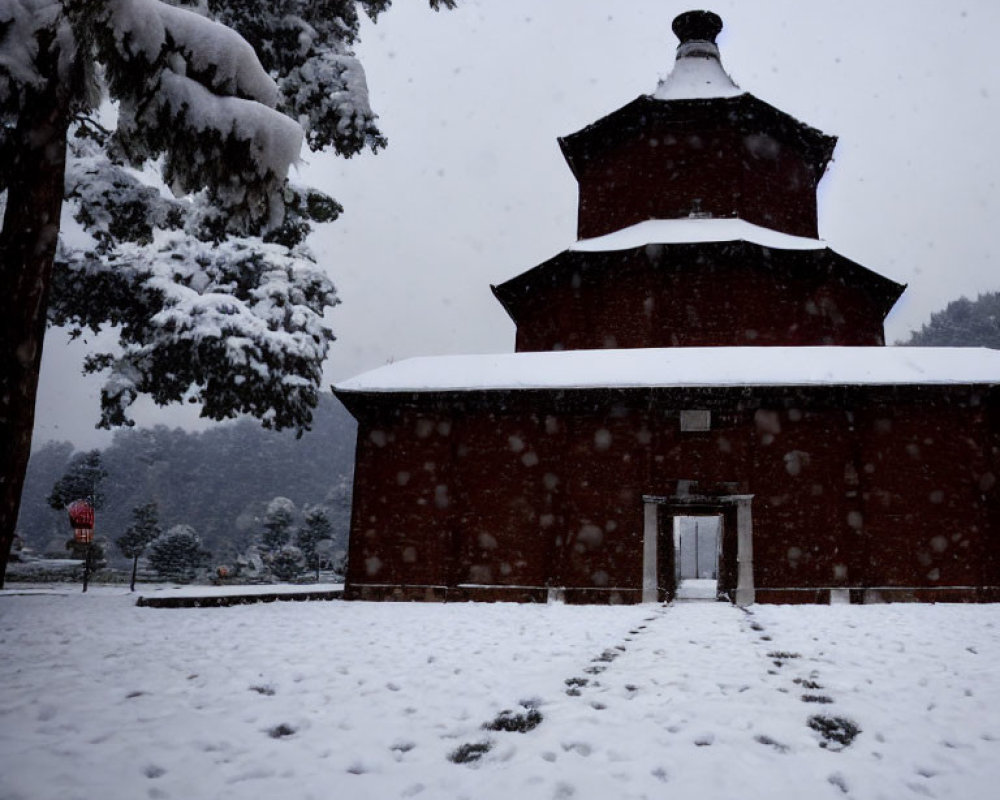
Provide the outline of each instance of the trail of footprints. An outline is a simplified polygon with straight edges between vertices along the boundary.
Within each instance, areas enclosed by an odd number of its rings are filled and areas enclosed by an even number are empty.
[[[835,751],[839,751],[850,745],[861,731],[855,722],[847,718],[816,713],[808,718],[806,725],[821,735],[820,747]],[[812,670],[807,677],[799,676],[791,679],[800,693],[799,698],[803,703],[821,705],[834,704],[834,699],[824,692],[824,686],[819,681],[820,675],[817,670]],[[773,666],[767,672],[771,675],[778,675],[780,670],[788,664],[802,657],[800,653],[778,650],[770,650],[766,653]],[[760,642],[772,642],[772,637],[766,633],[764,626],[754,620],[748,625],[751,630],[760,634]],[[758,742],[774,747],[781,752],[787,752],[789,748],[762,734],[756,738]],[[752,617],[753,611],[745,611]],[[789,690],[781,688],[782,693]]]
[[[483,724],[481,729],[493,733],[527,733],[543,723],[544,717],[539,709],[540,699],[532,698],[520,701],[518,710],[504,709],[493,719]],[[821,735],[820,747],[835,751],[847,748],[862,730],[848,718],[818,714],[808,717],[807,725]],[[582,671],[583,675],[565,678],[565,694],[571,697],[581,696],[586,688],[599,688],[602,684],[596,679],[620,656],[628,650],[624,643],[602,650]],[[797,676],[791,680],[800,693],[800,700],[806,704],[827,705],[835,701],[825,693],[818,671],[812,670],[807,677]],[[448,759],[457,764],[468,764],[478,761],[494,747],[495,740],[489,736],[478,741],[463,743],[448,754]],[[799,653],[773,649],[766,654],[771,661],[770,675],[780,675],[779,670],[801,658]],[[629,630],[624,642],[629,642],[646,631],[649,623],[655,621],[668,611],[669,606],[662,606],[656,615],[644,618],[641,624]],[[752,611],[744,610],[750,619],[748,628],[759,635],[760,643],[770,643],[772,638],[758,621],[754,620]],[[781,753],[789,753],[790,747],[764,734],[758,734],[754,740]],[[284,738],[295,734],[297,730],[286,722],[265,731],[271,738]],[[590,754],[590,746],[580,741],[563,744],[564,751],[573,751],[585,756]],[[271,685],[252,685],[247,689],[263,696],[272,696],[276,693]],[[143,770],[148,778],[160,778],[166,771],[155,765],[149,765]],[[848,788],[842,775],[835,773],[827,779],[847,794]],[[392,746],[396,760],[415,745],[407,742]],[[714,735],[706,734],[694,740],[695,746],[710,746],[714,740]],[[635,684],[624,684],[630,699],[640,690]],[[652,773],[665,782],[668,774],[660,768]],[[595,700],[589,704],[596,710],[604,710],[607,706]],[[555,753],[545,753],[541,756],[547,760],[555,760]],[[351,772],[365,772],[364,768],[359,766],[347,770]],[[788,688],[779,688],[783,692],[788,692]]]
[[[492,720],[483,724],[483,729],[494,732],[509,732],[524,733],[537,727],[545,718],[538,709],[539,699],[521,700],[519,711],[506,709]],[[618,644],[603,651],[592,659],[590,664],[582,670],[585,676],[575,676],[565,679],[565,693],[572,697],[581,696],[584,688],[598,688],[601,684],[594,678],[606,670],[610,664],[627,650],[626,644]],[[464,764],[479,761],[493,746],[495,740],[487,738],[477,742],[462,744],[447,756],[453,763]],[[628,642],[646,630],[648,623],[657,620],[656,615],[644,619],[642,623],[629,631],[623,641]],[[590,746],[581,742],[563,744],[565,751],[573,751],[585,756],[590,754]],[[631,698],[639,690],[634,684],[626,684],[625,688]],[[603,710],[607,707],[597,700],[589,704],[596,710]],[[555,754],[541,754],[547,760],[554,760]],[[665,606],[658,614],[662,615],[666,610]]]
[[[809,717],[806,724],[821,736],[819,747],[835,751],[848,747],[861,731],[860,727],[848,718],[815,713]],[[521,700],[519,711],[505,709],[495,719],[483,724],[482,729],[493,732],[511,732],[524,733],[537,727],[544,718],[538,707],[540,700]],[[596,677],[607,670],[611,663],[628,649],[624,643],[605,649],[591,660],[590,664],[582,670],[583,675],[565,678],[565,693],[572,697],[582,696],[585,689],[601,687]],[[818,671],[812,670],[807,677],[798,676],[792,679],[803,703],[821,705],[834,704],[834,699],[824,692]],[[486,738],[480,741],[462,744],[448,755],[453,763],[469,763],[479,760],[493,747],[494,739]],[[767,670],[769,675],[778,675],[783,667],[801,658],[799,653],[773,649],[766,653],[773,666]],[[754,738],[759,743],[782,753],[790,752],[789,746],[763,733]],[[624,640],[628,643],[647,629],[647,624],[656,620],[657,616],[644,618],[643,623],[630,630]],[[759,640],[764,643],[772,642],[772,637],[766,633],[764,626],[754,620],[749,623],[750,630],[760,634]],[[694,741],[697,746],[710,746],[715,737],[709,734]],[[639,691],[639,687],[633,684],[625,684],[629,698]],[[843,789],[843,778],[839,774],[830,777],[831,782]],[[589,747],[580,743],[564,745],[567,750],[578,750]],[[589,704],[596,710],[603,710],[607,706],[596,700]],[[658,616],[666,612],[668,607],[663,607]],[[781,687],[782,692],[790,691]]]
[[[845,717],[828,716],[824,714],[813,714],[805,723],[820,735],[821,739],[819,746],[831,750],[842,750],[850,745],[861,731],[856,722]],[[823,684],[819,682],[820,675],[817,670],[811,670],[807,677],[799,676],[791,680],[800,692],[799,699],[804,703],[813,703],[817,705],[827,705],[834,702],[833,698],[824,692]],[[794,653],[783,650],[769,650],[767,656],[774,668],[768,670],[768,675],[778,675],[780,669],[790,662],[803,657],[801,653]],[[765,631],[764,626],[754,619],[750,624],[750,630],[760,633],[760,641],[769,643],[772,639]],[[778,745],[765,736],[756,739],[763,744]],[[789,749],[779,747],[783,753]],[[747,615],[753,615],[753,611],[747,611]],[[778,689],[783,692],[788,689]]]
[[[607,648],[590,660],[590,664],[581,670],[583,674],[565,679],[565,694],[571,697],[582,697],[584,690],[599,688],[602,684],[596,679],[620,656],[627,651],[627,643],[646,631],[649,623],[655,621],[668,611],[665,605],[653,616],[647,617],[624,637],[624,643]],[[483,724],[482,729],[491,733],[527,733],[543,723],[544,717],[539,708],[541,700],[532,698],[520,701],[517,709],[504,709],[493,719]],[[857,724],[847,718],[816,713],[808,718],[807,725],[821,735],[820,747],[835,751],[841,750],[848,746],[861,731]],[[802,702],[820,706],[835,702],[824,690],[818,671],[812,670],[806,678],[800,675],[792,679]],[[477,762],[493,748],[496,739],[488,736],[478,741],[463,743],[448,754],[448,759],[457,765]],[[770,648],[766,654],[772,663],[767,674],[778,675],[785,666],[801,658],[802,654]],[[754,740],[783,754],[791,751],[789,746],[764,734],[758,734]],[[753,611],[745,611],[750,619],[748,629],[758,634],[760,643],[770,643],[772,638],[761,624],[753,618]],[[296,732],[292,726],[283,724],[265,731],[273,738],[283,738]],[[564,749],[589,756],[590,747],[584,743],[566,743]],[[253,685],[250,690],[265,696],[274,695],[274,687]],[[693,741],[698,746],[712,745],[715,736],[708,734]],[[636,684],[624,684],[628,698],[634,697],[640,689]],[[846,792],[842,776],[835,774],[828,780]],[[393,750],[401,750],[397,757],[413,747],[410,742],[403,746],[394,745]],[[589,705],[596,710],[604,710],[607,706],[593,699]],[[148,777],[159,777],[162,773],[157,769]],[[543,754],[543,758],[554,760],[555,754]],[[789,692],[788,688],[779,688],[783,692]]]
[[[814,713],[807,720],[806,725],[821,736],[819,747],[838,752],[849,746],[861,732],[860,727],[850,718]],[[799,698],[803,703],[822,705],[834,704],[834,699],[824,692],[824,685],[818,680],[821,676],[817,670],[811,670],[807,677],[799,676],[793,678],[792,682],[800,693]],[[772,668],[767,669],[769,675],[779,675],[782,668],[802,657],[800,653],[769,649],[766,655],[771,660]],[[789,753],[790,747],[764,734],[759,734],[754,738],[758,743],[771,747],[780,753]],[[834,772],[826,780],[845,794],[849,794],[849,787],[842,773]],[[766,633],[764,626],[754,620],[749,623],[749,629],[760,634],[759,639],[762,643],[771,643],[772,637]],[[788,688],[778,688],[782,692],[788,692]],[[751,618],[754,612],[745,610]]]

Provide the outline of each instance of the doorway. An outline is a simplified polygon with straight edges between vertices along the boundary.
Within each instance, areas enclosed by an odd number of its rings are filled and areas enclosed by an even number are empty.
[[[752,494],[727,494],[695,496],[688,493],[682,496],[643,495],[644,509],[642,583],[642,602],[662,602],[684,597],[677,591],[684,581],[706,581],[698,592],[708,599],[727,600],[743,607],[754,603]]]
[[[677,515],[672,517],[676,598],[682,600],[704,599],[715,600],[718,594],[719,565],[722,539],[723,515],[719,513],[711,515]]]

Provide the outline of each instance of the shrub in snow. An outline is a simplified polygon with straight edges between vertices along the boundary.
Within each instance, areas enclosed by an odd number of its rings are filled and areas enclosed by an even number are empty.
[[[279,580],[284,581],[292,580],[302,574],[305,568],[305,559],[300,549],[291,545],[286,545],[277,551],[270,554],[265,561],[272,575]]]
[[[176,525],[152,543],[149,549],[148,561],[150,568],[162,577],[177,581],[191,581],[207,564],[211,554],[203,549],[200,538],[190,525]]]

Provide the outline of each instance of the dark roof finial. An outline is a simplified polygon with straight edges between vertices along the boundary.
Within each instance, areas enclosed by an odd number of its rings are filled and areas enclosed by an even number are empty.
[[[692,10],[679,15],[673,20],[672,29],[682,44],[693,41],[705,41],[714,43],[716,38],[723,28],[722,19],[716,14],[710,11],[698,10]]]

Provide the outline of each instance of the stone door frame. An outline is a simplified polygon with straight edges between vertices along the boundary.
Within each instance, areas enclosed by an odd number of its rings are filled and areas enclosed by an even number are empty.
[[[690,515],[720,513],[726,518],[735,509],[736,525],[736,552],[737,576],[734,603],[742,608],[755,603],[753,564],[752,494],[702,495],[685,494],[672,496],[654,495],[643,495],[644,511],[643,541],[642,602],[660,602],[663,588],[660,581],[661,565],[660,541],[662,537],[660,521],[661,509],[665,508],[673,512],[668,516],[682,515],[686,508],[692,511]],[[672,539],[672,530],[669,535],[672,548]]]

